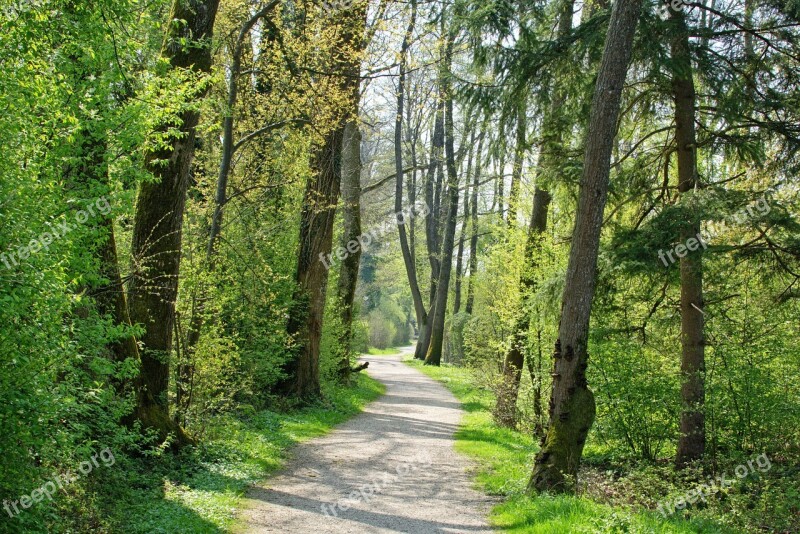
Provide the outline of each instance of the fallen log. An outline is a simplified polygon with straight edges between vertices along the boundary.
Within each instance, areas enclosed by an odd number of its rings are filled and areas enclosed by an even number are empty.
[[[369,366],[369,362],[365,362],[355,367],[352,367],[351,370],[352,373],[357,373],[368,368]]]

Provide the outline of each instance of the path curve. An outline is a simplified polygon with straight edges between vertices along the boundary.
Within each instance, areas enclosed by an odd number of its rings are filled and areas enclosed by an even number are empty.
[[[407,348],[404,353],[391,356],[363,357],[370,362],[369,375],[386,385],[386,394],[366,407],[363,413],[336,428],[332,433],[300,445],[292,450],[292,458],[282,472],[248,492],[247,508],[243,513],[247,533],[332,533],[491,533],[485,518],[493,500],[475,490],[468,472],[470,465],[467,459],[453,451],[454,435],[463,412],[458,402],[449,391],[428,377],[400,362],[407,354]]]

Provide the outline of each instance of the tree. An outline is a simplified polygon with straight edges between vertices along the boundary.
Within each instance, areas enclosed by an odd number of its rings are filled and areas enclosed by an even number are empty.
[[[515,322],[510,345],[505,355],[503,366],[503,372],[494,413],[495,420],[499,425],[509,428],[516,426],[517,414],[516,408],[522,368],[525,360],[525,346],[529,332],[531,313],[529,301],[535,290],[536,270],[541,252],[541,239],[546,230],[548,212],[552,198],[544,181],[548,172],[553,172],[558,164],[557,152],[561,152],[564,134],[559,119],[565,98],[563,87],[554,87],[553,91],[555,95],[543,118],[542,135],[542,148],[538,162],[537,183],[535,189],[532,215],[527,236],[523,269],[520,281],[520,289],[522,305]],[[565,0],[559,4],[557,39],[565,39],[571,31],[574,4],[573,0]],[[515,155],[514,172],[518,173],[524,158],[524,150],[519,149],[524,140],[524,134],[518,132],[517,151]],[[540,386],[537,387],[535,414],[542,408],[539,406]]]
[[[354,246],[361,235],[361,138],[359,116],[361,57],[364,47],[364,35],[366,23],[366,2],[359,2],[349,8],[348,13],[351,19],[346,23],[352,25],[351,34],[344,37],[343,41],[349,52],[350,60],[345,69],[344,75],[350,89],[349,93],[350,117],[345,126],[343,134],[341,190],[344,227],[342,238],[342,246],[349,251],[356,250],[344,259],[340,267],[337,290],[341,330],[338,342],[341,353],[338,375],[341,380],[347,382],[350,376],[353,329],[354,300],[362,251],[360,246]]]
[[[705,446],[704,397],[705,352],[702,248],[680,259],[681,303],[681,344],[682,348],[681,371],[683,378],[681,393],[683,404],[680,425],[680,435],[676,455],[676,465],[682,466],[703,456]],[[701,225],[698,214],[692,207],[692,196],[699,184],[697,168],[697,147],[695,129],[695,93],[689,43],[689,33],[684,13],[678,10],[673,15],[674,34],[671,43],[672,87],[675,109],[675,136],[678,167],[678,191],[687,201],[685,205],[686,215],[680,231],[680,243],[686,243],[700,235]]]
[[[180,428],[170,420],[167,395],[181,254],[182,225],[191,165],[195,150],[196,129],[199,119],[197,106],[188,106],[179,115],[160,128],[161,135],[176,130],[165,143],[147,156],[146,167],[155,179],[142,183],[137,199],[132,244],[133,265],[129,286],[129,304],[131,321],[146,328],[141,340],[141,372],[138,382],[137,418],[146,427],[155,429],[162,437],[171,432],[176,433],[180,442],[188,439]],[[210,72],[212,62],[211,39],[220,0],[174,0],[161,55],[174,70],[203,74]],[[192,98],[202,98],[206,91],[206,83],[198,83]]]
[[[362,21],[365,5],[360,2],[345,9],[337,9],[330,13],[331,23],[329,27],[331,42],[326,44],[326,68],[330,83],[328,96],[332,102],[331,123],[317,125],[323,135],[313,148],[310,160],[310,175],[307,181],[301,215],[299,244],[295,280],[297,285],[294,308],[287,323],[287,332],[294,341],[290,356],[283,369],[285,377],[277,387],[284,394],[303,399],[317,398],[320,393],[319,364],[321,338],[327,291],[329,266],[325,259],[332,253],[333,227],[342,178],[342,150],[347,123],[353,119],[353,102],[357,100],[359,76],[353,76],[354,64],[361,48],[364,26]]]
[[[404,179],[402,133],[402,124],[405,104],[406,82],[408,55],[416,24],[417,14],[417,0],[411,0],[411,14],[401,47],[398,70],[397,111],[395,115],[394,139],[395,184],[394,207],[396,213],[402,212]],[[416,264],[408,234],[406,224],[398,224],[398,232],[401,251],[411,294],[416,319],[421,338],[428,322],[428,314],[424,305],[418,279]]]
[[[445,99],[445,125],[444,130],[447,177],[447,209],[444,220],[444,234],[439,255],[440,261],[440,269],[436,287],[436,295],[428,325],[429,335],[429,342],[425,358],[425,364],[439,366],[441,361],[450,277],[452,270],[456,225],[458,217],[459,185],[454,144],[454,111],[452,79],[452,61],[455,36],[454,30],[449,29],[445,45],[445,60],[441,78],[442,92]]]
[[[621,96],[632,51],[632,45],[641,7],[641,0],[619,0],[613,7],[603,55],[597,78],[585,142],[583,165],[575,226],[573,233],[563,295],[559,337],[555,344],[553,380],[550,404],[550,419],[541,451],[537,455],[528,487],[529,491],[569,491],[574,489],[584,444],[595,417],[595,400],[587,382],[589,321],[596,283],[596,270],[604,208],[608,193],[610,162],[620,109]]]

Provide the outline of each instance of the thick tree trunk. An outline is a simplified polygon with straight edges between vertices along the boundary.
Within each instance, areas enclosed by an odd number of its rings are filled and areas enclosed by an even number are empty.
[[[361,155],[361,133],[359,127],[359,110],[361,83],[361,59],[365,44],[367,5],[366,1],[354,3],[346,13],[348,21],[343,39],[346,53],[350,56],[346,61],[346,73],[343,82],[349,91],[349,104],[351,116],[344,129],[343,136],[341,175],[341,190],[343,205],[343,226],[342,245],[346,250],[356,250],[347,256],[340,266],[337,291],[340,328],[338,343],[340,354],[338,377],[340,381],[348,383],[351,371],[354,301],[362,252],[361,247],[352,245],[361,237],[361,185],[360,181],[362,168]]]
[[[604,210],[608,192],[611,156],[620,108],[621,96],[631,55],[632,43],[641,8],[641,0],[618,0],[613,7],[603,55],[596,83],[585,144],[584,162],[576,218],[566,276],[559,333],[555,348],[555,358],[550,406],[550,420],[542,449],[537,455],[528,491],[570,491],[575,487],[583,448],[595,415],[595,401],[586,379],[588,363],[588,336],[592,302],[595,290],[597,262]]]
[[[337,127],[325,135],[323,144],[313,150],[311,162],[312,175],[308,181],[304,197],[300,228],[300,240],[296,273],[297,289],[294,296],[294,306],[287,325],[287,332],[295,342],[289,359],[284,365],[285,378],[275,388],[285,395],[305,399],[313,399],[320,395],[319,358],[323,319],[328,281],[328,268],[323,259],[331,253],[336,205],[340,189],[342,142],[344,133],[342,127]]]
[[[425,365],[440,365],[441,359],[450,278],[452,270],[456,223],[458,217],[459,185],[458,174],[456,166],[454,142],[454,109],[450,68],[452,63],[453,36],[450,32],[446,46],[445,69],[442,78],[442,90],[445,100],[445,144],[447,179],[447,210],[444,223],[444,234],[440,254],[440,268],[435,300],[429,323],[429,343],[425,358]]]
[[[154,429],[163,437],[174,432],[180,442],[188,440],[182,430],[170,419],[167,395],[181,254],[182,226],[191,165],[194,154],[196,129],[199,119],[199,111],[186,110],[175,124],[163,125],[163,131],[174,127],[181,133],[173,138],[168,146],[148,155],[145,167],[156,179],[141,184],[136,207],[132,244],[133,266],[129,289],[130,320],[145,327],[145,333],[142,338],[141,371],[138,381],[137,417],[145,427]],[[189,69],[199,72],[210,72],[212,58],[210,43],[219,0],[174,0],[162,54],[174,69]],[[202,98],[205,89],[200,89],[194,97]]]
[[[357,118],[353,118],[345,128],[342,153],[342,183],[341,192],[343,204],[343,215],[344,229],[342,237],[342,247],[347,248],[349,244],[356,242],[361,235],[361,207],[360,196],[361,156],[361,135]],[[357,284],[362,251],[360,247],[355,247],[355,252],[346,257],[340,267],[337,291],[340,319],[340,329],[338,343],[340,354],[338,377],[342,382],[348,382],[351,372],[354,299]]]
[[[676,455],[676,463],[679,467],[703,457],[705,449],[705,432],[704,409],[705,389],[704,385],[705,365],[704,310],[702,252],[702,248],[680,259],[681,305],[681,340],[682,350],[681,371],[683,378],[681,393],[683,405],[680,424],[680,435]],[[696,153],[695,114],[695,90],[692,75],[688,30],[683,12],[675,12],[672,18],[675,32],[671,45],[673,71],[672,88],[675,106],[676,136],[679,184],[679,192],[690,199],[698,184]],[[700,220],[686,202],[687,218],[680,231],[680,243],[686,243],[692,239],[696,240],[701,230]]]

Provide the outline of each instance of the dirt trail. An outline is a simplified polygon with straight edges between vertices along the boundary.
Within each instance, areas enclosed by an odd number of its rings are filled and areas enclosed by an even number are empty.
[[[362,414],[339,426],[332,433],[296,447],[292,453],[292,459],[282,472],[248,493],[247,509],[243,513],[247,532],[258,533],[431,533],[491,533],[484,517],[493,501],[474,489],[467,471],[470,462],[453,450],[454,432],[463,413],[457,400],[444,387],[401,362],[404,355],[364,357],[370,363],[369,375],[387,385],[386,395],[369,405]]]

